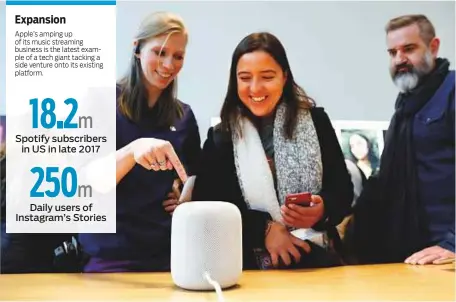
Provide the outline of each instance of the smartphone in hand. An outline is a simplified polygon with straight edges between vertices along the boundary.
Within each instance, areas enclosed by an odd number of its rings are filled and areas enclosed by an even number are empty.
[[[295,204],[306,207],[310,207],[312,202],[312,194],[308,192],[301,192],[303,193],[299,193],[289,194],[287,195],[285,201],[285,205],[294,204]]]

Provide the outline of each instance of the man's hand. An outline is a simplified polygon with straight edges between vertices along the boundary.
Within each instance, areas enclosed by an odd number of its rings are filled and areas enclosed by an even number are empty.
[[[431,246],[420,251],[412,255],[405,260],[405,263],[414,265],[416,264],[420,265],[431,264],[436,264],[438,261],[449,258],[454,258],[456,254],[439,246]]]

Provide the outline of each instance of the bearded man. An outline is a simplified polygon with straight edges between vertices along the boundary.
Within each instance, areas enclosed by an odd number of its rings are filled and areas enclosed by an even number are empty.
[[[455,257],[455,86],[455,72],[449,69],[449,60],[438,57],[440,41],[436,36],[434,27],[425,15],[407,15],[395,18],[389,21],[386,27],[387,47],[390,59],[390,71],[392,79],[400,92],[396,100],[395,109],[387,134],[379,172],[368,180],[354,210],[354,247],[358,263],[374,263],[403,262],[411,264],[435,264],[450,260]]]

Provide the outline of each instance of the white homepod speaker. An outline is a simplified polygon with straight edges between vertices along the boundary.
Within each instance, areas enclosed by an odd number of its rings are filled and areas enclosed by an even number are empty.
[[[227,288],[236,285],[242,273],[243,264],[242,259],[242,221],[239,209],[234,205],[228,202],[214,201],[193,201],[180,204],[173,212],[171,234],[171,274],[174,283],[181,288],[189,290],[217,290],[217,286],[221,288]]]

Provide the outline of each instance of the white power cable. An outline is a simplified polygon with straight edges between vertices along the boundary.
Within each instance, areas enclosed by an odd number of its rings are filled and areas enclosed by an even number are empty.
[[[219,302],[224,302],[224,298],[223,296],[221,287],[219,283],[212,279],[209,273],[207,272],[204,273],[204,278],[213,286],[216,292],[218,299]]]

